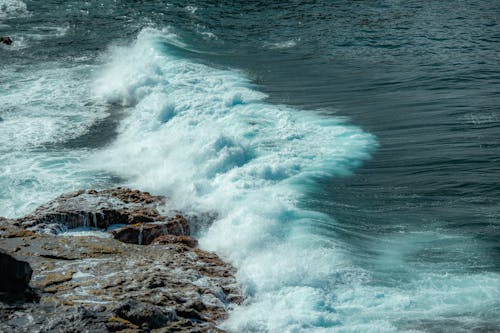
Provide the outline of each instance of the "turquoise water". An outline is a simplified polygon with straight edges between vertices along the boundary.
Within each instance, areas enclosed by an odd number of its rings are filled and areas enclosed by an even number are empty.
[[[498,229],[498,106],[500,101],[497,53],[499,7],[494,1],[407,3],[398,1],[252,3],[174,2],[20,1],[0,0],[0,35],[11,35],[15,42],[12,46],[0,46],[1,71],[0,86],[0,215],[11,217],[22,215],[62,192],[80,188],[126,185],[168,196],[172,207],[190,213],[207,213],[218,218],[199,230],[200,245],[223,256],[237,267],[248,301],[234,311],[221,327],[236,332],[499,332],[500,295]]]

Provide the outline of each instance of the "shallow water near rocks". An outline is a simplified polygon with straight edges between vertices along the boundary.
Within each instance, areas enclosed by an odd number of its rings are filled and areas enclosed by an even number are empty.
[[[190,3],[66,1],[62,4],[34,1],[0,0],[0,35],[13,36],[13,46],[0,45],[1,70],[0,89],[0,216],[19,217],[61,193],[82,188],[105,188],[118,183],[169,196],[176,209],[189,213],[217,212],[213,225],[200,229],[200,246],[217,252],[236,265],[249,301],[235,310],[222,327],[237,332],[441,332],[498,331],[500,306],[498,191],[500,77],[498,73],[497,51],[500,7],[496,1],[441,2],[394,1],[320,2],[240,2],[217,4],[204,0]]]

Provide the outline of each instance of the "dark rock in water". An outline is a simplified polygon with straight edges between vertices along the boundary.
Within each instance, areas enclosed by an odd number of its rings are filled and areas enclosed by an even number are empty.
[[[158,212],[165,206],[164,197],[153,196],[148,193],[126,188],[117,188],[108,190],[99,191],[93,190],[79,191],[62,195],[46,204],[42,205],[32,213],[16,221],[16,223],[24,228],[38,232],[57,233],[63,230],[81,227],[92,227],[104,229],[114,224],[131,224],[160,221],[166,218]]]
[[[17,260],[10,255],[0,250],[0,292],[11,293],[19,293],[25,291],[28,287],[33,271],[30,266],[27,262]]]
[[[111,232],[114,238],[126,243],[129,243],[143,245],[149,245],[154,240],[159,237],[164,235],[189,236],[189,225],[187,221],[184,217],[178,215],[163,223],[145,223],[128,226]]]
[[[13,39],[12,41],[11,37],[7,36],[3,36],[1,37],[0,38],[0,43],[6,44],[7,45],[11,45],[13,43]]]
[[[217,322],[225,318],[228,310],[243,301],[243,296],[234,276],[236,270],[214,254],[196,248],[197,241],[189,235],[189,224],[182,215],[166,214],[164,198],[152,196],[147,193],[123,188],[101,191],[81,191],[64,195],[42,206],[28,216],[15,220],[0,218],[0,248],[28,262],[33,271],[29,289],[35,291],[37,301],[8,302],[0,298],[0,332],[114,332],[118,331],[139,332],[224,332],[217,328]],[[117,222],[127,224],[121,229],[100,233],[106,237],[56,235],[46,231],[64,227],[96,225],[103,228]],[[19,290],[27,286],[27,276],[32,273],[24,269],[23,286],[19,285]],[[4,278],[4,265],[2,260],[0,279]],[[0,280],[0,287],[5,288],[6,284]],[[140,234],[142,246],[138,246]],[[95,214],[101,217],[90,219]],[[16,260],[8,256],[6,260]]]

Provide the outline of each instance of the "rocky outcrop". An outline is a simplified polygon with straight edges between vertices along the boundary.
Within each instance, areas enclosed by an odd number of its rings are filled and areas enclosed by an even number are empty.
[[[169,213],[166,208],[164,199],[142,192],[121,188],[103,191],[81,191],[61,196],[36,210],[26,217],[13,221],[0,218],[0,248],[19,259],[28,262],[33,271],[30,287],[37,295],[38,302],[9,301],[0,303],[0,332],[63,332],[70,331],[115,332],[119,331],[138,332],[222,332],[216,325],[233,306],[242,302],[243,298],[234,276],[235,269],[213,254],[196,248],[198,242],[189,235],[190,225],[184,217],[175,212]],[[59,231],[84,226],[102,229],[93,236],[78,236],[58,235]]]
[[[31,278],[32,272],[33,272],[30,266],[27,262],[17,260],[10,255],[4,252],[0,248],[0,265],[1,269],[0,280],[0,293],[19,293],[23,292],[28,288],[28,284]]]
[[[64,230],[82,227],[91,227],[105,229],[112,225],[121,224],[133,224],[163,221],[167,219],[166,212],[160,213],[164,209],[165,203],[163,198],[159,196],[153,196],[146,192],[119,187],[121,188],[100,191],[92,190],[80,191],[64,194],[38,208],[32,213],[15,221],[16,225],[20,226],[25,229],[56,234]]]

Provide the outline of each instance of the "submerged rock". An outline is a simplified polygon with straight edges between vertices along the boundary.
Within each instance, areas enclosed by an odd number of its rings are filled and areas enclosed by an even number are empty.
[[[0,43],[6,44],[7,45],[11,45],[13,42],[12,38],[8,36],[3,36],[1,37],[0,38]]]
[[[126,189],[115,189],[103,191],[81,191],[64,195],[38,208],[34,213],[17,220],[0,219],[0,248],[5,249],[5,255],[12,254],[28,262],[34,272],[29,286],[37,293],[39,302],[19,302],[15,304],[0,301],[0,332],[32,331],[51,332],[82,331],[111,332],[119,331],[142,332],[221,332],[216,323],[226,317],[229,309],[242,302],[243,297],[234,276],[235,269],[214,254],[196,248],[197,241],[189,235],[189,224],[182,215],[166,215],[165,200],[143,192]],[[90,236],[64,236],[56,234],[58,229],[92,225],[105,228],[119,221],[126,226],[108,232],[114,237],[101,238]],[[101,217],[84,220],[95,213]],[[25,281],[21,289],[27,284],[26,275],[21,280]]]

